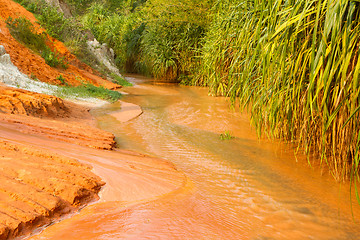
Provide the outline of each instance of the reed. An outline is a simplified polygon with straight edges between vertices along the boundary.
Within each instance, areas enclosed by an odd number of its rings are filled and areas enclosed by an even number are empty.
[[[213,10],[213,22],[206,36],[202,57],[202,67],[193,83],[198,85],[209,86],[211,93],[230,97],[235,104],[237,100],[242,108],[249,108],[252,114],[252,121],[260,133],[267,132],[270,136],[296,142],[307,154],[318,153],[322,163],[326,163],[335,179],[340,180],[349,179],[358,179],[359,166],[359,141],[360,137],[359,108],[359,71],[360,67],[359,54],[359,42],[360,38],[359,19],[360,7],[358,1],[332,0],[281,0],[223,1],[215,3]]]

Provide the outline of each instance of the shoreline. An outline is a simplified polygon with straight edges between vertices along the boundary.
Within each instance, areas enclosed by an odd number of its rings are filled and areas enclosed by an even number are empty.
[[[185,181],[183,173],[177,171],[174,165],[167,161],[155,158],[138,153],[114,148],[115,144],[113,134],[106,132],[95,127],[97,122],[90,114],[88,108],[64,100],[64,104],[73,108],[66,117],[50,116],[52,117],[16,115],[0,113],[0,154],[2,158],[9,160],[5,168],[0,165],[0,178],[6,175],[2,170],[13,173],[9,185],[18,182],[25,187],[14,193],[8,190],[6,185],[3,185],[0,191],[0,205],[5,207],[6,216],[0,214],[1,227],[0,232],[0,239],[8,239],[27,238],[44,230],[76,215],[87,206],[110,201],[117,201],[130,204],[158,198],[182,187]],[[26,195],[30,188],[43,195],[47,194],[55,198],[48,207],[44,207],[49,211],[42,211],[29,207],[28,201],[35,202],[35,205],[47,206],[45,203],[38,203],[39,198]],[[132,119],[140,114],[141,109],[132,107],[129,111],[117,111],[113,114],[118,118]],[[61,174],[54,164],[54,157],[65,170]],[[80,188],[80,182],[91,182],[92,188],[88,186]],[[1,149],[2,145],[13,146],[10,150]],[[47,168],[54,168],[54,173],[42,168],[45,164]],[[79,175],[83,176],[81,181],[73,177]],[[21,154],[16,159],[11,153]],[[27,213],[21,218],[18,212]],[[9,223],[8,218],[18,220]],[[130,184],[136,191],[129,189]],[[3,194],[9,192],[9,197]],[[14,201],[9,203],[9,198]],[[10,205],[6,208],[7,201]],[[62,178],[68,178],[67,182]]]

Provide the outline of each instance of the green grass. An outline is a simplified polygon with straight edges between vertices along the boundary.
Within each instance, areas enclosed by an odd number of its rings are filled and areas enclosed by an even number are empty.
[[[55,95],[64,98],[68,97],[83,98],[97,98],[105,100],[110,102],[114,102],[118,101],[121,97],[122,96],[119,92],[110,90],[105,88],[101,86],[97,87],[91,84],[82,84],[84,85],[76,86],[77,87],[71,86],[58,86],[58,90],[55,93]]]
[[[219,140],[230,140],[236,138],[229,132],[231,131],[225,131],[224,133],[220,134],[219,138],[221,139]]]
[[[120,85],[125,87],[128,86],[133,86],[133,84],[129,82],[124,78],[113,73],[111,75],[112,79],[114,79],[114,82]]]
[[[37,31],[31,22],[25,18],[21,17],[20,18],[12,19],[10,16],[6,21],[7,26],[9,29],[12,36],[17,40],[41,56],[49,66],[54,67],[59,67],[65,69],[68,67],[68,63],[65,60],[65,58],[55,51],[51,51],[51,50],[47,45],[48,40],[46,34],[38,34]]]

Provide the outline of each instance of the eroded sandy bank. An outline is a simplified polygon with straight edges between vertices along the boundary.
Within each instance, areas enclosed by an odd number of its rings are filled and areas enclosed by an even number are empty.
[[[93,119],[89,113],[88,108],[50,96],[1,86],[0,97],[0,106],[2,110],[0,114],[0,179],[2,183],[0,187],[0,239],[12,239],[16,237],[29,235],[36,229],[47,225],[64,215],[75,212],[90,202],[99,199],[97,195],[104,184],[106,184],[101,193],[101,202],[107,202],[112,201],[123,204],[130,204],[156,198],[182,187],[185,181],[183,174],[177,171],[173,165],[162,160],[127,151],[114,149],[114,136],[110,133],[95,128]]]

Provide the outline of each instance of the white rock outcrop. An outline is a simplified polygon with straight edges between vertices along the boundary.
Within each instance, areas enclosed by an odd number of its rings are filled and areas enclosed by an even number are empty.
[[[95,39],[92,41],[88,41],[87,44],[89,49],[95,56],[98,60],[100,62],[111,72],[121,76],[121,75],[118,68],[116,67],[115,60],[114,61],[115,55],[113,49],[109,48],[106,43],[101,44]]]
[[[56,91],[57,87],[43,82],[33,80],[28,77],[24,74],[19,71],[18,69],[11,61],[10,55],[6,53],[4,46],[0,45],[0,82],[12,87],[19,88],[31,91],[40,93],[51,94]]]

